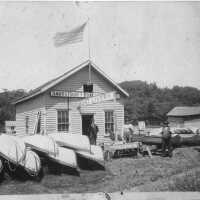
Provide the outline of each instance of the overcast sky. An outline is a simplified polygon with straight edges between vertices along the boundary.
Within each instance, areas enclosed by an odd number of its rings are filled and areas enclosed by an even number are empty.
[[[63,73],[88,59],[88,49],[87,26],[84,35],[84,42],[55,48],[53,41],[54,35],[58,32],[69,31],[70,29],[80,25],[87,20],[87,15],[90,15],[90,36],[91,58],[97,65],[115,81],[118,82],[129,80],[141,80],[149,82],[156,82],[158,86],[165,87],[171,87],[174,85],[200,87],[200,2],[109,2],[96,2],[84,3],[64,2],[10,2],[5,3],[1,2],[0,5],[0,88],[15,89],[23,88],[28,90],[33,89],[43,83]]]

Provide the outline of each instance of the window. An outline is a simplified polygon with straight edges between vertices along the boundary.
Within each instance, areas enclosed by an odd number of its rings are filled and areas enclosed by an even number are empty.
[[[110,131],[114,133],[114,118],[113,111],[105,111],[105,132],[107,135]]]
[[[29,128],[29,117],[27,115],[25,118],[25,133],[28,134]]]
[[[87,83],[89,84],[85,84],[84,83],[83,88],[84,93],[92,93],[93,91],[93,84],[91,83]]]
[[[40,133],[41,129],[41,112],[38,112],[38,123],[36,133]]]
[[[69,114],[68,110],[61,110],[57,111],[57,130],[61,132],[68,132],[69,128]]]

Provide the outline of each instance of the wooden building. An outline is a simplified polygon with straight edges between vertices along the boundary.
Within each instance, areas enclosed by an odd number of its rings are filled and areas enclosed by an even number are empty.
[[[177,127],[193,127],[200,128],[200,106],[192,106],[190,107],[176,107],[171,110],[167,115],[170,126]]]
[[[87,132],[92,116],[99,129],[97,140],[98,144],[107,141],[109,131],[117,132],[121,132],[124,122],[124,100],[129,94],[111,79],[98,67],[92,62],[89,60],[74,68],[62,75],[46,83],[32,91],[31,93],[15,102],[16,108],[16,131],[18,135],[33,134],[35,127],[35,123],[38,117],[40,124],[37,128],[37,132],[43,132],[47,134],[54,132],[60,132],[64,134],[68,132],[75,134],[83,134],[87,135]]]

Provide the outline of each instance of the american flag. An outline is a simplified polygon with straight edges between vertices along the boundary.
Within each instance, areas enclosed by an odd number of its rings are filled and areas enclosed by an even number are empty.
[[[60,32],[56,33],[56,35],[54,37],[54,45],[57,47],[67,44],[71,44],[76,43],[83,41],[83,36],[85,27],[87,23],[86,21],[85,23],[75,28],[70,31],[66,32]]]

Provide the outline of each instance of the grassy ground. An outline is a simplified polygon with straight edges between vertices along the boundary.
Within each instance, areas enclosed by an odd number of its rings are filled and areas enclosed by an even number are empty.
[[[117,159],[107,162],[106,163],[106,170],[81,170],[80,175],[81,176],[65,174],[58,175],[46,174],[40,182],[12,180],[7,179],[2,182],[0,188],[0,194],[17,194],[46,193],[89,192],[112,192],[121,190],[144,191],[200,191],[200,147],[190,147],[186,148],[181,148],[174,150],[172,158],[164,158],[159,156],[155,156],[151,159],[147,157],[135,158],[125,158]]]

